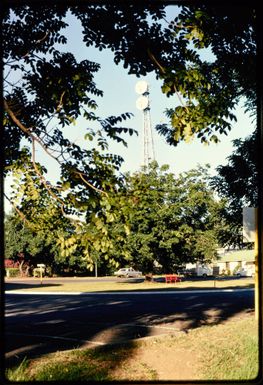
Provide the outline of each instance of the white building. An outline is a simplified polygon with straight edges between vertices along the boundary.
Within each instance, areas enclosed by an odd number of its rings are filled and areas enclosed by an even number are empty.
[[[255,251],[253,250],[230,250],[222,253],[220,253],[219,259],[215,261],[214,262],[214,266],[220,267],[219,268],[219,274],[232,274],[239,268],[245,268],[255,264]]]
[[[255,250],[225,250],[221,249],[219,252],[219,257],[215,260],[208,264],[198,262],[194,263],[190,263],[186,264],[186,268],[189,272],[193,271],[192,272],[199,276],[220,275],[222,274],[231,275],[235,274],[237,270],[242,268],[246,270],[255,268]]]

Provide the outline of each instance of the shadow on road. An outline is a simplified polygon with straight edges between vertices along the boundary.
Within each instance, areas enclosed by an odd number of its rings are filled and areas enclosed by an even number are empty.
[[[41,285],[41,283],[38,279],[38,281],[32,281],[32,280],[27,283],[23,282],[5,282],[5,291],[17,290],[24,289],[31,289],[32,287],[37,288],[45,288],[43,287],[49,288],[47,287],[61,286],[61,284],[51,283],[47,283],[43,282]]]
[[[154,287],[154,291],[152,288],[143,288],[134,289],[130,290],[126,289],[123,290],[120,282],[120,288],[119,288],[115,290],[110,290],[102,291],[104,290],[97,291],[93,291],[93,293],[110,293],[114,294],[114,293],[122,291],[124,295],[126,290],[127,291],[131,291],[136,293],[143,292],[152,292],[156,291],[161,292],[165,292],[186,291],[191,292],[196,290],[200,291],[205,290],[205,291],[210,290],[216,291],[232,289],[253,289],[255,285],[254,284],[240,285],[241,286],[235,285],[234,287],[230,285],[228,286],[216,286],[218,287],[205,286],[199,287],[201,286],[181,287],[176,285],[172,287],[170,286],[157,288],[159,287]]]
[[[95,347],[97,351],[115,351],[120,344],[125,343],[127,347],[127,359],[136,353],[136,347],[133,343],[134,339],[167,333],[173,334],[182,331],[187,333],[189,329],[197,328],[204,325],[216,325],[233,317],[243,315],[253,311],[254,302],[253,293],[248,291],[245,296],[242,292],[236,293],[218,293],[198,295],[190,292],[185,294],[128,295],[124,293],[119,295],[109,294],[78,296],[64,296],[54,295],[50,296],[10,295],[6,296],[6,363],[7,367],[19,364],[25,357],[30,358],[39,357],[52,352],[88,347]],[[115,365],[120,365],[120,361],[116,359]]]

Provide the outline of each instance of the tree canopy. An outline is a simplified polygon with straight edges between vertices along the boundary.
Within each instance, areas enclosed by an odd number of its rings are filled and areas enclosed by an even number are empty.
[[[37,229],[30,221],[31,227],[24,224],[18,214],[14,211],[7,215],[5,221],[5,258],[19,263],[20,271],[22,275],[25,268],[32,273],[32,269],[41,263],[46,265],[49,274],[62,274],[66,272],[73,274],[79,274],[83,272],[87,273],[87,262],[82,256],[82,247],[76,247],[66,256],[61,254],[61,250],[58,246],[58,236],[62,234],[68,238],[73,233],[74,228],[69,221],[62,220],[60,213],[57,209],[57,212],[49,215],[53,222],[53,226],[49,223]]]
[[[218,240],[218,234],[224,230],[224,222],[220,215],[225,205],[224,201],[216,200],[209,185],[208,168],[200,167],[176,176],[170,172],[168,165],[158,166],[157,162],[152,162],[147,170],[145,168],[132,174],[126,173],[123,185],[110,200],[105,201],[105,206],[100,205],[100,210],[92,208],[87,210],[85,231],[80,227],[80,237],[74,236],[75,227],[67,220],[61,216],[58,208],[52,205],[52,200],[47,192],[42,191],[41,199],[35,200],[34,204],[28,202],[30,207],[27,211],[30,226],[25,226],[16,213],[7,218],[6,233],[6,256],[17,261],[22,252],[24,260],[34,264],[39,263],[46,263],[54,272],[66,270],[81,272],[84,263],[93,269],[97,263],[100,272],[111,272],[111,267],[121,265],[132,265],[145,273],[156,271],[156,265],[163,272],[175,271],[188,262],[203,261],[210,261],[217,256]],[[107,205],[111,205],[112,213],[110,218]],[[57,245],[61,242],[62,251]]]
[[[258,168],[259,164],[258,149],[259,142],[255,132],[243,140],[237,138],[234,142],[235,151],[228,158],[228,164],[217,167],[218,174],[211,179],[211,185],[218,193],[221,198],[226,198],[226,205],[221,214],[225,219],[228,225],[222,233],[220,237],[222,243],[229,246],[234,246],[243,247],[242,226],[242,208],[247,206],[252,207],[259,207],[259,179]]]
[[[256,103],[256,9],[253,3],[249,5],[188,5],[180,7],[176,17],[171,18],[165,4],[156,2],[146,7],[145,4],[114,4],[102,5],[98,4],[73,8],[72,12],[81,20],[84,28],[84,40],[88,46],[93,45],[101,49],[107,48],[113,50],[115,63],[121,63],[131,74],[144,75],[155,70],[156,77],[163,80],[162,90],[168,97],[177,96],[176,107],[167,110],[166,114],[170,121],[169,125],[164,124],[157,126],[158,133],[165,136],[168,143],[175,145],[182,140],[188,141],[195,136],[204,142],[219,140],[220,134],[227,134],[231,128],[232,121],[236,119],[233,110],[242,96],[245,100],[245,104],[251,113],[255,113]],[[133,32],[135,24],[137,33]]]
[[[162,272],[176,271],[180,267],[189,262],[202,261],[210,261],[216,257],[216,251],[218,247],[217,234],[222,225],[219,213],[223,205],[221,201],[216,201],[210,188],[208,170],[202,166],[176,176],[169,171],[169,166],[165,165],[159,167],[156,162],[152,162],[148,173],[142,170],[126,176],[126,189],[123,194],[127,196],[126,200],[128,214],[129,232],[126,239],[125,246],[130,255],[130,262],[138,268],[145,272],[152,272],[155,266],[160,266]],[[116,256],[116,248],[112,249]]]
[[[117,116],[99,117],[96,110],[104,91],[97,88],[94,77],[101,66],[92,60],[78,61],[72,53],[65,50],[67,41],[63,30],[67,25],[67,15],[70,11],[81,23],[83,30],[83,41],[88,46],[95,46],[100,50],[109,49],[113,52],[115,64],[123,65],[129,74],[144,75],[154,70],[157,78],[163,80],[162,90],[168,97],[177,96],[175,107],[165,112],[171,123],[156,126],[157,131],[164,136],[169,144],[175,145],[181,140],[190,141],[195,135],[203,142],[218,141],[220,134],[227,134],[235,117],[233,109],[242,97],[251,114],[255,109],[256,91],[255,66],[256,44],[256,10],[253,5],[239,6],[237,12],[235,7],[228,6],[192,5],[179,7],[176,17],[170,16],[169,9],[164,3],[111,2],[103,3],[92,2],[69,6],[59,3],[51,5],[21,3],[11,6],[5,1],[2,20],[4,75],[4,121],[5,175],[13,173],[16,198],[9,197],[23,221],[33,221],[37,227],[49,226],[53,222],[45,219],[58,209],[65,218],[69,219],[69,215],[86,215],[86,221],[70,220],[74,227],[74,235],[65,239],[61,231],[60,242],[62,249],[68,246],[71,251],[77,241],[82,244],[87,259],[92,258],[91,248],[103,253],[114,246],[109,228],[120,214],[127,216],[125,202],[116,201],[124,180],[118,172],[123,159],[115,154],[107,153],[109,139],[127,145],[127,135],[134,135],[137,131],[122,124],[132,115],[124,110]],[[41,148],[45,154],[57,162],[60,168],[60,177],[57,183],[49,183],[47,170],[36,158],[36,148]],[[83,147],[71,142],[65,134],[66,128],[77,129],[79,117],[84,117],[87,123],[85,137],[88,146]],[[44,210],[41,203],[46,191],[49,196],[52,210]],[[33,216],[33,206],[41,208],[37,215]],[[120,233],[120,243],[126,232],[125,227]],[[46,215],[40,215],[43,209]]]
[[[113,3],[108,4],[92,3],[69,7],[58,5],[52,6],[52,13],[48,6],[15,6],[11,9],[6,7],[3,24],[4,58],[7,76],[5,78],[5,99],[4,104],[7,115],[6,125],[8,129],[7,144],[12,140],[12,146],[8,146],[7,159],[12,161],[23,135],[31,141],[40,141],[42,146],[49,150],[58,143],[61,148],[55,157],[62,163],[62,158],[70,157],[72,166],[79,167],[79,159],[86,158],[88,163],[92,158],[93,152],[81,152],[82,158],[75,153],[80,153],[78,146],[71,144],[63,137],[61,128],[71,123],[82,113],[88,121],[99,120],[102,125],[102,133],[118,140],[116,135],[122,131],[114,126],[129,116],[124,114],[114,119],[102,120],[94,114],[97,104],[95,97],[103,96],[103,91],[97,89],[93,76],[99,69],[99,64],[86,60],[78,63],[71,53],[60,52],[59,46],[67,44],[63,33],[66,23],[65,18],[68,10],[80,20],[83,27],[83,41],[88,46],[95,45],[99,50],[110,49],[114,54],[114,62],[127,68],[128,73],[140,76],[155,71],[157,78],[163,79],[162,91],[168,96],[178,95],[177,107],[166,111],[171,123],[170,128],[166,125],[157,126],[157,130],[166,137],[168,143],[175,144],[183,139],[187,140],[196,134],[202,141],[211,140],[218,141],[217,132],[226,134],[231,128],[231,120],[235,119],[233,109],[242,96],[251,112],[256,108],[256,73],[255,69],[256,41],[256,8],[251,6],[234,6],[211,6],[207,5],[185,6],[178,8],[178,16],[170,17],[166,5],[158,2],[152,4],[124,3]],[[58,124],[51,134],[47,134],[47,124],[51,118],[56,118]],[[86,138],[94,137],[94,132],[88,128]],[[86,164],[86,169],[78,170],[89,175],[91,171]],[[121,159],[115,158],[116,166]],[[95,184],[100,182],[90,178]],[[137,33],[133,33],[135,24]],[[65,176],[69,173],[66,167]]]

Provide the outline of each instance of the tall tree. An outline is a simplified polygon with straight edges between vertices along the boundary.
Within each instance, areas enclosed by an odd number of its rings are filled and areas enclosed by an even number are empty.
[[[221,240],[225,245],[243,247],[242,232],[242,209],[244,206],[259,207],[258,196],[259,179],[258,170],[258,163],[259,159],[257,155],[258,142],[256,132],[255,132],[244,140],[238,139],[234,140],[235,151],[228,158],[228,163],[217,168],[218,175],[212,178],[211,185],[218,193],[222,197],[226,198],[227,204],[222,214],[226,220],[228,225],[221,235]]]
[[[103,96],[103,92],[97,88],[94,79],[94,75],[99,69],[99,65],[86,59],[78,63],[73,54],[60,51],[62,45],[66,43],[66,37],[59,31],[67,25],[64,20],[67,8],[54,5],[51,12],[48,6],[18,6],[11,9],[5,9],[3,27],[5,77],[4,81],[5,137],[6,163],[10,170],[14,160],[18,159],[21,154],[20,146],[22,138],[26,139],[28,146],[30,146],[31,160],[37,175],[38,171],[35,161],[36,146],[39,146],[60,165],[62,182],[74,184],[94,195],[106,187],[103,182],[113,178],[113,170],[118,169],[122,161],[120,157],[109,154],[102,154],[98,150],[107,148],[107,137],[127,144],[119,135],[124,131],[131,134],[135,131],[117,125],[131,116],[128,112],[116,117],[111,116],[104,119],[94,114],[98,103],[95,99]],[[70,142],[63,132],[64,128],[77,120],[81,116],[87,119],[86,141],[98,138],[97,143],[98,149],[94,148],[88,150]],[[101,124],[101,129],[92,130],[92,121]]]
[[[126,220],[129,224],[129,230],[124,244],[127,254],[126,264],[131,263],[145,272],[153,271],[155,263],[162,266],[163,271],[171,271],[188,262],[211,260],[216,254],[216,250],[218,246],[217,235],[222,226],[221,219],[218,214],[222,208],[223,202],[215,200],[212,190],[208,186],[209,177],[206,168],[201,168],[181,174],[177,177],[168,171],[168,166],[159,167],[157,163],[153,162],[149,170],[142,170],[133,174],[126,175],[126,188],[122,194],[126,197],[127,215]],[[114,247],[111,252],[118,258],[118,248]],[[125,264],[125,258],[121,263]],[[115,223],[119,220],[116,218]]]
[[[62,215],[77,214],[96,207],[85,230],[77,223],[75,241],[86,239],[90,244],[99,236],[98,252],[113,244],[104,230],[114,219],[113,205],[108,202],[114,199],[121,179],[116,173],[122,161],[120,157],[100,151],[108,149],[108,138],[127,144],[121,134],[136,132],[123,126],[122,122],[131,116],[128,112],[120,112],[119,116],[101,117],[96,114],[97,101],[104,93],[95,86],[94,77],[100,66],[93,61],[85,60],[78,62],[72,53],[63,51],[66,40],[63,30],[66,26],[66,17],[68,10],[81,21],[83,28],[83,40],[88,46],[93,45],[100,49],[112,49],[115,63],[123,63],[128,72],[141,76],[155,70],[157,78],[163,79],[163,91],[167,96],[178,95],[178,105],[166,112],[171,124],[157,127],[158,132],[166,137],[167,142],[175,145],[181,140],[188,140],[196,135],[203,141],[218,141],[217,132],[226,134],[231,128],[231,120],[235,119],[232,110],[242,96],[246,98],[248,109],[253,110],[255,99],[255,73],[254,69],[256,47],[255,26],[256,14],[254,6],[243,6],[238,9],[218,6],[185,6],[178,9],[178,16],[171,18],[165,4],[155,3],[149,4],[125,3],[92,3],[69,7],[56,4],[51,6],[18,4],[11,7],[5,2],[3,10],[3,54],[5,70],[4,79],[4,109],[6,164],[6,173],[19,170],[25,174],[30,170],[36,175],[34,183],[27,178],[29,185],[19,193],[35,196],[40,185],[46,189],[61,211]],[[78,122],[80,115],[87,119],[86,141],[97,140],[96,146],[83,148],[69,141],[64,132],[66,127]],[[53,186],[48,183],[44,169],[36,162],[36,151],[37,145],[59,164],[61,173],[59,182]],[[208,61],[202,58],[203,48],[212,50],[214,58]],[[23,215],[23,209],[29,206],[23,196],[18,209]],[[94,123],[101,125],[99,129],[93,127]],[[22,148],[25,142],[30,149]],[[98,231],[95,238],[94,224]],[[138,33],[133,33],[135,24]],[[61,236],[61,245],[66,241]],[[246,70],[248,64],[251,71]]]
[[[24,270],[28,271],[31,267],[35,267],[39,263],[43,263],[51,267],[54,263],[54,259],[57,252],[55,237],[52,242],[51,237],[43,237],[43,233],[34,232],[22,222],[17,213],[13,212],[6,217],[5,222],[5,257],[19,263],[20,274],[23,275]]]
[[[103,118],[96,115],[97,103],[96,99],[103,96],[103,92],[96,87],[93,76],[99,69],[99,65],[89,60],[78,62],[72,53],[63,51],[61,46],[67,42],[61,30],[67,26],[65,19],[67,7],[54,5],[52,12],[50,7],[37,4],[32,6],[20,5],[4,8],[3,27],[3,53],[5,70],[4,81],[4,122],[5,174],[11,174],[15,180],[17,197],[8,197],[19,212],[25,223],[29,223],[28,216],[32,219],[36,226],[43,227],[47,224],[40,215],[37,222],[32,214],[31,202],[36,203],[40,190],[45,189],[51,197],[52,205],[58,207],[63,215],[68,219],[70,214],[79,215],[87,210],[87,205],[100,205],[101,200],[105,201],[110,194],[114,194],[115,187],[120,181],[115,172],[121,166],[122,158],[106,152],[108,147],[107,138],[126,144],[121,133],[133,134],[137,131],[122,126],[122,122],[132,115],[125,112],[119,115]],[[81,147],[69,140],[64,132],[66,127],[76,123],[79,116],[86,118],[87,126],[85,137],[88,146]],[[60,170],[60,180],[52,185],[48,180],[47,171],[36,159],[36,149],[41,149],[46,155],[58,163]],[[79,227],[81,222],[72,221]],[[101,127],[93,128],[95,123]],[[92,140],[97,144],[91,145]],[[85,234],[89,229],[85,228]]]
[[[17,212],[13,212],[5,217],[5,258],[18,262],[21,275],[36,267],[40,263],[44,263],[50,274],[62,274],[66,271],[76,274],[77,273],[85,272],[87,275],[87,261],[83,260],[81,247],[71,250],[70,255],[65,256],[61,254],[58,244],[58,229],[61,235],[62,228],[64,228],[63,233],[66,239],[72,234],[73,228],[69,222],[66,225],[65,220],[58,225],[53,226],[49,223],[45,227],[38,229],[34,226],[26,226],[19,216]],[[53,212],[49,217],[53,222],[57,213],[57,220],[62,222],[60,214],[58,210],[56,214]]]

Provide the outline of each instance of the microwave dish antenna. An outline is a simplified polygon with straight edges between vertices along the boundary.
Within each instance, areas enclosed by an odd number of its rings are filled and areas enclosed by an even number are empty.
[[[148,85],[146,81],[142,80],[140,81],[138,81],[135,86],[135,91],[139,94],[143,94],[147,92],[148,90]]]
[[[149,101],[147,97],[142,95],[142,96],[139,97],[136,102],[136,107],[140,110],[145,110],[149,105]]]

